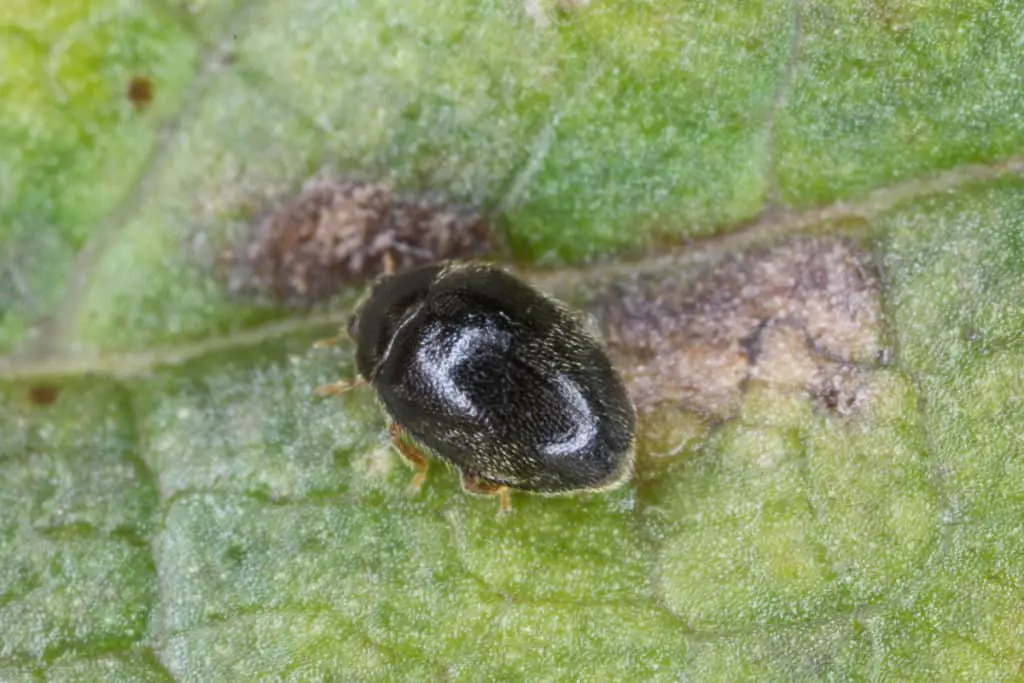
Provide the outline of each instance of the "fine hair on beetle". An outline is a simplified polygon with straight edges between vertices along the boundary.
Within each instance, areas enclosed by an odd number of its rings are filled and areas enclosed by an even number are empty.
[[[502,511],[510,510],[509,490],[553,495],[606,490],[622,484],[632,476],[636,425],[635,408],[601,341],[576,311],[497,266],[481,263],[441,262],[381,275],[361,298],[346,328],[356,347],[357,383],[337,382],[316,389],[321,397],[341,393],[358,384],[370,384],[392,422],[389,432],[395,447],[417,470],[410,487],[416,491],[425,480],[429,455],[449,463],[461,474],[463,488],[470,493],[500,496]],[[317,345],[339,342],[336,338]]]

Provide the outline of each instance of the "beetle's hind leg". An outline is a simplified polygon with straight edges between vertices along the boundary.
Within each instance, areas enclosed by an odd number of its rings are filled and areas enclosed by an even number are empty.
[[[502,484],[498,484],[467,473],[462,473],[462,485],[465,491],[475,494],[482,495],[495,495],[499,496],[500,504],[500,510],[503,514],[511,512],[511,508],[510,495],[508,486]]]
[[[316,349],[328,349],[337,346],[346,341],[346,335],[337,335],[337,336],[320,339],[316,341],[311,346]]]
[[[412,465],[416,472],[408,487],[409,493],[416,493],[422,486],[427,477],[428,462],[421,450],[409,442],[406,431],[396,422],[392,422],[389,428],[389,435],[395,447],[404,458]]]

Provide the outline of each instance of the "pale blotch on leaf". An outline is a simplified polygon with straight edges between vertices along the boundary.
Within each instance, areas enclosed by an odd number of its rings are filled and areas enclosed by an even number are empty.
[[[869,393],[867,376],[882,354],[883,319],[878,280],[867,256],[847,241],[834,239],[797,239],[787,243],[741,255],[731,255],[689,275],[677,265],[658,271],[633,274],[609,284],[591,308],[601,323],[611,351],[641,413],[664,407],[679,407],[707,418],[724,419],[734,415],[745,390],[761,384],[780,392],[806,392],[827,409],[847,416],[866,404]]]
[[[221,258],[222,277],[231,294],[270,298],[287,304],[304,305],[327,299],[350,285],[360,285],[390,267],[400,270],[439,260],[473,257],[491,252],[494,242],[491,221],[478,208],[450,203],[436,195],[398,195],[388,182],[338,179],[325,173],[310,179],[294,197],[265,214],[238,243],[225,249]]]
[[[362,455],[354,458],[352,464],[353,474],[371,485],[385,482],[395,463],[395,456],[390,442],[368,450]]]
[[[547,28],[551,23],[552,17],[560,14],[564,15],[587,7],[591,4],[591,0],[524,0],[523,4],[524,12],[537,28],[542,29]]]

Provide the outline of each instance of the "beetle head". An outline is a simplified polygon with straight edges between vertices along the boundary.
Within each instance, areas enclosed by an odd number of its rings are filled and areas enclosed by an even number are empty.
[[[374,283],[369,292],[358,305],[347,326],[348,334],[357,343],[356,362],[359,373],[368,380],[373,380],[374,371],[394,334],[404,319],[414,311],[417,305],[424,300],[431,286],[444,268],[444,264],[431,264],[414,268],[380,278]]]

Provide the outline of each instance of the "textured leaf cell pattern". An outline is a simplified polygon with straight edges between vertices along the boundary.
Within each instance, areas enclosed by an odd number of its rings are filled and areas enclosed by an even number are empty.
[[[0,522],[0,681],[427,680],[1018,680],[1024,673],[1024,8],[1020,2],[658,2],[530,0],[283,0],[12,0],[0,6]],[[385,418],[368,391],[316,401],[312,387],[354,374],[351,345],[312,351],[311,341],[332,334],[362,290],[359,278],[340,278],[330,301],[268,301],[247,292],[332,285],[334,280],[225,282],[224,267],[259,230],[283,221],[305,241],[309,216],[280,219],[327,170],[342,181],[343,197],[315,202],[336,246],[366,217],[345,197],[367,186],[395,207],[396,232],[412,250],[425,207],[442,206],[474,254],[478,216],[487,216],[487,252],[591,314],[635,396],[642,415],[636,478],[616,491],[572,497],[513,496],[514,513],[499,517],[495,500],[463,495],[455,473],[436,463],[417,497],[404,492],[411,473],[389,446]],[[366,276],[360,254],[321,259],[308,249],[290,268],[335,261]],[[292,257],[284,232],[272,246],[273,265]]]

